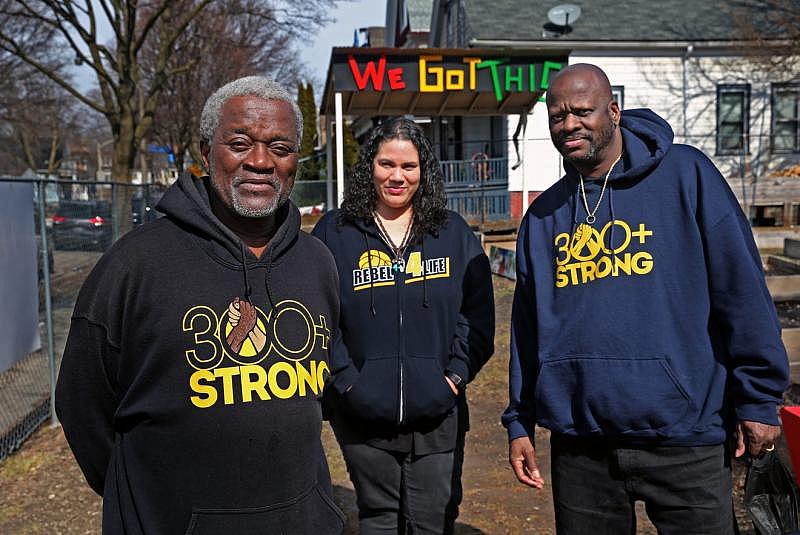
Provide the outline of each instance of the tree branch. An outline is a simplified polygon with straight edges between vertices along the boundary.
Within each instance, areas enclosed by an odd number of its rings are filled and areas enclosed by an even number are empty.
[[[17,43],[10,39],[4,34],[0,33],[0,49],[16,55],[20,59],[46,76],[63,88],[80,101],[91,108],[101,113],[108,113],[107,109],[83,95],[61,77],[56,74],[47,66],[37,61],[29,56],[22,50],[18,47]]]

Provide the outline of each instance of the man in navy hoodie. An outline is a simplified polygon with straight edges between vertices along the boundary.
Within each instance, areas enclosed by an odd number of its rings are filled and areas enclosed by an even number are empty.
[[[561,71],[548,89],[547,102],[551,139],[564,158],[566,175],[534,201],[522,221],[517,246],[517,283],[513,306],[509,405],[502,418],[510,439],[509,460],[520,483],[539,489],[545,484],[538,469],[533,441],[536,423],[551,430],[552,481],[558,534],[635,532],[634,501],[642,500],[652,521],[661,533],[702,534],[733,533],[729,437],[735,437],[735,455],[761,455],[772,448],[780,432],[776,411],[788,382],[788,364],[776,312],[767,288],[749,224],[724,178],[704,154],[692,147],[674,144],[671,127],[649,109],[619,111],[605,74],[594,65],[576,64]]]

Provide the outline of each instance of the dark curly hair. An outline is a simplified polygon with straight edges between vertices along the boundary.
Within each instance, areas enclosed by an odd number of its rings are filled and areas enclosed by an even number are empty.
[[[373,180],[374,167],[374,159],[382,142],[397,139],[410,141],[417,149],[420,162],[420,181],[419,186],[412,199],[414,218],[414,235],[416,239],[426,233],[435,235],[447,219],[446,198],[440,165],[428,140],[419,126],[408,118],[398,117],[390,119],[375,127],[370,134],[369,139],[361,149],[346,186],[340,212],[342,221],[372,221],[378,200]]]

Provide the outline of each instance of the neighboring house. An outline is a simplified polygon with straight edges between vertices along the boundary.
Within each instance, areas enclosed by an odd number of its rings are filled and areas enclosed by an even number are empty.
[[[427,134],[439,151],[438,155],[446,167],[461,161],[471,162],[479,159],[507,157],[507,121],[501,110],[495,116],[488,116],[484,113],[480,116],[458,115],[439,117],[417,117]],[[437,20],[436,11],[440,2],[433,0],[387,0],[385,46],[401,48],[459,48],[459,46],[435,40],[431,32]],[[457,3],[451,2],[452,9],[458,9]]]
[[[93,163],[92,158],[92,152],[88,146],[84,143],[78,142],[66,142],[65,153],[60,163],[58,170],[59,177],[63,179],[82,180],[87,180],[92,174]]]
[[[95,148],[96,152],[96,166],[95,177],[97,181],[108,181],[112,180],[111,176],[111,172],[113,160],[113,139],[107,139],[101,143],[97,143]]]
[[[588,0],[575,2],[581,9],[580,17],[565,27],[548,22],[548,11],[560,2],[532,2],[525,0],[433,0],[428,46],[433,47],[526,50],[536,51],[569,50],[569,63],[591,62],[606,70],[622,108],[650,107],[672,124],[678,142],[696,145],[715,161],[756,224],[783,226],[800,224],[800,178],[774,175],[800,162],[800,79],[795,72],[770,70],[745,51],[753,42],[745,39],[740,16],[731,3],[717,0],[702,2],[667,0],[655,3],[643,0]],[[532,109],[520,149],[523,162],[515,171],[508,167],[512,217],[521,217],[523,191],[532,199],[562,175],[561,160],[549,141],[545,106],[541,102]],[[474,150],[465,139],[510,139],[517,128],[518,118],[463,118],[450,118],[450,132],[436,138],[439,143],[461,142],[461,150],[449,146],[442,156],[467,159]],[[754,11],[747,19],[764,37],[774,37],[780,51],[782,35],[769,36],[774,27],[765,23],[759,28],[759,11]],[[412,7],[414,0],[389,0],[386,10]],[[516,154],[510,141],[503,153]],[[497,136],[498,123],[504,132]],[[452,133],[458,129],[459,141]]]
[[[433,6],[433,0],[387,0],[386,30],[384,46],[408,48],[423,48],[428,46],[429,37]]]

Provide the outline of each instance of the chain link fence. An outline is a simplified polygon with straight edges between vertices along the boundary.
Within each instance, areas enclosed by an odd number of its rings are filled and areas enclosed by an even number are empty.
[[[0,462],[16,449],[48,418],[55,422],[53,396],[59,363],[64,349],[72,312],[79,289],[99,258],[120,235],[123,228],[132,228],[162,216],[155,207],[167,187],[157,184],[137,185],[109,182],[54,180],[0,176],[0,184],[26,182],[33,184],[32,213],[38,261],[38,294],[31,297],[38,300],[40,338],[42,347],[14,363],[10,368],[0,372]],[[297,181],[292,196],[293,201],[308,213],[325,210],[326,184],[322,181]],[[114,220],[112,206],[121,200],[126,203],[122,208],[124,222]],[[4,223],[0,214],[0,226]]]
[[[48,417],[54,418],[52,407],[52,393],[74,303],[81,285],[102,253],[118,238],[124,228],[131,228],[161,216],[155,208],[166,187],[157,184],[137,185],[109,182],[57,180],[0,176],[0,184],[11,181],[32,183],[35,196],[31,200],[39,268],[38,276],[39,326],[43,348],[20,360],[11,368],[0,372],[0,461],[14,450]],[[750,135],[745,146],[752,149],[724,155],[715,154],[715,134],[677,137],[675,141],[692,144],[706,151],[720,168],[743,205],[750,207],[752,217],[784,225],[793,224],[800,220],[800,183],[795,176],[770,176],[776,171],[798,165],[797,154],[774,154],[754,149],[768,143],[764,136]],[[449,207],[465,214],[477,214],[491,218],[509,213],[509,195],[507,189],[508,165],[515,160],[514,154],[504,154],[508,140],[496,140],[491,143],[476,142],[465,151],[482,150],[479,156],[468,160],[442,161],[444,175],[455,181],[454,170],[485,187],[468,190],[448,190]],[[315,214],[326,211],[327,184],[324,180],[297,180],[291,198],[304,214]],[[526,143],[532,145],[543,144],[553,151],[550,138],[527,138]],[[123,204],[120,221],[112,216],[114,203]]]

